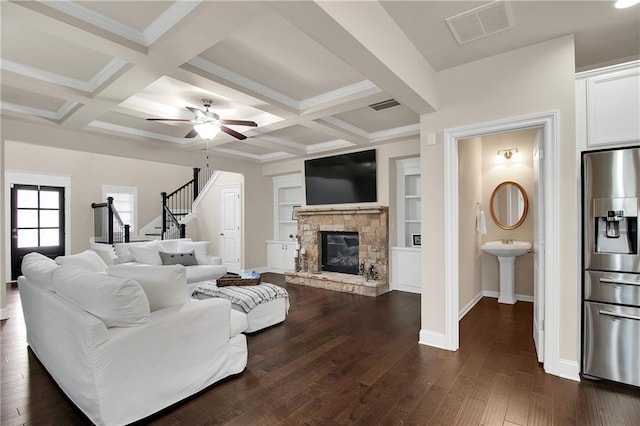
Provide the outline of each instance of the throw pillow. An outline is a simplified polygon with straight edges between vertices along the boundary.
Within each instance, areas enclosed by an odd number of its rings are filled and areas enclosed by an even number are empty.
[[[181,305],[187,302],[189,298],[186,281],[186,274],[185,267],[181,265],[163,266],[133,265],[115,265],[107,268],[107,275],[118,277],[124,277],[132,279],[136,281],[141,285],[148,300],[151,312],[171,306]]]
[[[183,240],[178,241],[178,252],[184,252],[192,250],[194,251],[197,262],[202,265],[209,264],[208,251],[209,241],[196,241],[198,242]]]
[[[159,241],[155,240],[153,241],[142,245],[134,246],[130,247],[129,250],[134,257],[135,261],[146,264],[151,265],[155,265],[159,266],[162,265],[162,262],[158,252],[162,251],[166,251],[166,250]]]
[[[180,264],[186,266],[199,265],[195,257],[194,250],[189,251],[184,253],[172,253],[164,252],[160,251],[159,254],[163,265],[175,265]]]
[[[21,265],[22,274],[31,282],[37,285],[42,286],[48,289],[52,289],[53,272],[60,266],[55,261],[46,256],[36,252],[32,252],[24,256]]]
[[[149,303],[141,286],[131,279],[117,278],[102,274],[88,271],[72,265],[62,265],[53,272],[53,289],[57,294],[103,321],[107,327],[125,327],[141,325],[148,322],[150,314]]]
[[[95,251],[89,249],[80,253],[72,255],[60,256],[56,257],[55,262],[60,265],[71,265],[76,266],[91,272],[104,272],[107,267],[106,263],[102,259]]]

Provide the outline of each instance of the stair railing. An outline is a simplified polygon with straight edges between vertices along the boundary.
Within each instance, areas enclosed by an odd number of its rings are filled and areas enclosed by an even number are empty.
[[[108,197],[106,202],[102,203],[92,203],[91,206],[94,210],[94,242],[101,243],[112,244],[126,242],[130,242],[130,224],[124,224],[120,216],[114,206],[112,197]]]
[[[185,225],[179,222],[193,211],[193,203],[198,196],[201,190],[215,172],[208,167],[202,174],[200,168],[193,168],[193,178],[189,181],[174,191],[168,194],[165,192],[161,192],[161,210],[162,226],[161,239],[167,239],[171,234],[170,238],[179,238],[174,235],[180,234],[180,238],[184,238],[184,230],[179,230],[181,224],[183,229]],[[168,230],[170,234],[166,234]]]
[[[166,239],[185,238],[186,234],[186,225],[179,222],[175,215],[171,212],[164,202],[166,198],[166,192],[161,193],[163,198],[163,202],[162,207],[163,211],[162,216],[162,220],[161,239]]]

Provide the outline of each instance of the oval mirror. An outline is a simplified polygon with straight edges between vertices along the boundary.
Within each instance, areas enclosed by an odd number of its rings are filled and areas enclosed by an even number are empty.
[[[526,217],[528,209],[528,200],[527,195],[523,187],[518,183],[511,181],[505,181],[498,185],[494,190],[491,197],[490,206],[490,212],[493,220],[499,228],[507,230],[514,229],[522,225]]]

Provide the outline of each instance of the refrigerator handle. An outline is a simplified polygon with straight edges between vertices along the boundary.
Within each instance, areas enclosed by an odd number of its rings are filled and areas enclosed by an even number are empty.
[[[638,281],[627,280],[610,278],[600,278],[599,281],[603,283],[621,284],[626,285],[631,285],[640,286],[640,282]]]
[[[636,320],[640,321],[640,316],[631,315],[627,314],[619,313],[600,309],[602,310],[599,310],[599,314],[618,318],[622,318],[627,319]]]

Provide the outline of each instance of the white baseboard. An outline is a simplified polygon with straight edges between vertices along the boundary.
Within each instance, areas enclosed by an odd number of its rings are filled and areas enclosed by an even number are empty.
[[[534,300],[533,296],[529,295],[515,294],[516,300],[520,301],[529,302],[533,302]],[[482,296],[487,297],[495,298],[499,298],[499,293],[500,292],[496,291],[483,290],[482,292]]]
[[[483,293],[481,290],[471,301],[460,310],[458,320],[461,320],[483,297]]]
[[[421,294],[421,289],[422,288],[409,285],[395,285],[391,283],[390,283],[389,287],[390,291],[396,290],[399,291],[407,292],[417,294]]]
[[[419,344],[430,346],[442,349],[448,350],[447,340],[445,334],[432,332],[427,330],[421,329],[419,333]]]
[[[576,381],[581,381],[579,373],[580,369],[579,368],[578,362],[563,359],[559,359],[557,365],[557,371],[549,371],[545,370],[547,373],[561,377],[569,380]]]

